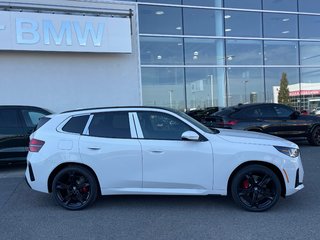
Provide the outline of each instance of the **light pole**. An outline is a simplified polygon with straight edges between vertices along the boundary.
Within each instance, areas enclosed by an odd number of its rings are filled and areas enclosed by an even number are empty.
[[[244,80],[244,91],[245,99],[245,103],[247,103],[247,86],[246,88],[248,81],[249,80]]]

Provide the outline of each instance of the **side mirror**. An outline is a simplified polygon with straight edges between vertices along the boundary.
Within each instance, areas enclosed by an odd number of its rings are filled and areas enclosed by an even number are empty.
[[[193,141],[198,141],[200,137],[196,132],[192,131],[187,131],[183,133],[181,137],[183,141],[184,140]]]
[[[295,111],[289,116],[293,119],[295,119],[299,117],[300,113],[301,112]]]

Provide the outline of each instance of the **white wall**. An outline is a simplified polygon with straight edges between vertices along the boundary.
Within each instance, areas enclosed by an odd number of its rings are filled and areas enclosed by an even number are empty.
[[[77,6],[103,7],[111,9],[113,8],[130,9],[134,9],[134,15],[132,19],[132,44],[133,52],[129,54],[81,53],[71,53],[15,51],[0,51],[0,105],[10,104],[27,105],[32,105],[42,107],[57,112],[78,108],[108,106],[141,105],[141,96],[139,66],[139,57],[137,37],[136,5],[132,4],[114,4],[83,2],[61,1],[54,1],[59,3],[63,2]]]

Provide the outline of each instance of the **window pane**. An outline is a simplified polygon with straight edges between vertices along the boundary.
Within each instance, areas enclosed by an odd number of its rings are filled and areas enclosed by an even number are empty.
[[[226,91],[225,86],[225,72],[224,68],[186,68],[186,77],[187,99],[187,109],[203,109],[209,107],[216,107],[214,106],[222,107],[226,107],[225,99],[225,95]]]
[[[182,34],[182,19],[181,8],[172,7],[152,6],[142,6],[142,4],[139,8],[139,23],[140,33],[159,34],[170,34],[174,35],[178,34],[178,35]]]
[[[18,115],[18,111],[17,110],[7,109],[0,109],[0,128],[17,128],[21,127],[20,123],[18,119],[19,119]]]
[[[152,64],[156,65],[159,64],[183,64],[183,40],[180,38],[176,38],[154,37],[140,37],[141,64]]]
[[[225,11],[225,32],[226,36],[252,37],[261,37],[261,13],[249,12],[248,12],[247,12]]]
[[[227,73],[228,95],[228,106],[236,105],[240,103],[249,103],[264,102],[264,87],[263,72],[262,68],[228,68]]]
[[[264,20],[264,37],[269,37],[274,38],[278,37],[281,38],[297,38],[297,17],[296,15],[288,14],[281,14],[265,13],[263,14]]]
[[[129,121],[128,113],[126,112],[110,112],[106,113],[100,113],[94,114],[93,120],[92,121],[89,127],[89,135],[91,136],[109,138],[131,138],[130,128]]]
[[[154,112],[138,112],[138,115],[141,126],[143,133],[145,139],[149,139],[170,140],[181,140],[182,133],[189,130],[192,130],[191,127],[186,124],[178,119],[170,115],[164,113]]]
[[[168,107],[180,110],[185,110],[185,105],[184,82],[184,73],[183,68],[142,68],[142,86],[143,100],[143,104],[147,106],[157,106]]]
[[[320,106],[320,69],[318,68],[301,68],[301,100],[303,104],[304,102],[305,109],[309,110],[309,112],[314,113],[315,109]]]
[[[297,0],[263,0],[263,8],[267,10],[285,11],[297,11]]]
[[[224,40],[204,39],[186,38],[185,41],[185,63],[193,65],[200,64],[223,65],[224,63]]]
[[[186,8],[185,7],[183,17],[184,15],[184,34],[186,35],[209,36],[222,36],[223,34],[223,28],[222,11],[218,10],[198,9]]]
[[[66,132],[82,134],[85,127],[87,123],[89,116],[87,115],[85,116],[72,117],[67,123],[66,123],[62,129],[62,130]]]
[[[140,0],[137,2],[141,2],[156,3],[171,4],[181,4],[181,0]]]
[[[299,107],[299,69],[297,68],[265,68],[265,72],[266,92],[266,102],[273,103],[278,103],[278,96],[280,88],[281,81],[283,74],[286,74],[286,78],[288,82],[289,96],[289,100],[292,106],[298,109]]]
[[[300,38],[309,39],[316,39],[320,38],[320,30],[317,26],[319,25],[320,21],[320,16],[312,16],[300,15],[299,20],[300,34]]]
[[[297,65],[298,63],[298,49],[297,42],[283,41],[265,41],[264,45],[265,57],[265,64],[268,65]]]
[[[320,42],[300,42],[300,49],[301,61],[301,65],[320,65]]]
[[[287,118],[293,113],[293,110],[287,107],[281,106],[276,105],[275,107],[274,105],[274,108],[276,112],[278,117]]]
[[[222,7],[222,0],[183,0],[183,4],[186,5],[205,6],[214,7]]]
[[[261,0],[225,0],[224,3],[225,7],[228,8],[233,8],[250,9],[261,9]]]
[[[316,0],[299,0],[299,11],[302,12],[308,12],[312,13],[312,12],[316,13],[320,13],[320,1]]]
[[[46,115],[43,113],[31,111],[26,110],[22,110],[22,115],[27,126],[28,127],[35,127],[38,123],[40,118]]]
[[[232,65],[262,65],[263,61],[262,54],[262,41],[250,40],[227,40],[226,42],[227,60],[227,64]]]

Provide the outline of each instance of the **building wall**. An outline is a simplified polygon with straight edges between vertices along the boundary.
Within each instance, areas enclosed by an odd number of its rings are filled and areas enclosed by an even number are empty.
[[[100,9],[133,9],[134,15],[132,19],[132,53],[128,54],[118,53],[90,53],[56,52],[16,51],[0,51],[0,105],[8,104],[33,105],[45,108],[57,112],[78,108],[109,106],[136,105],[141,105],[141,96],[139,70],[139,56],[137,34],[137,24],[135,10],[135,4],[125,4],[89,3],[69,1],[60,1],[56,0],[51,2],[55,6],[60,5],[62,10],[65,8],[72,9],[79,9],[79,13],[88,7]],[[24,4],[37,3],[42,1],[25,1]],[[50,3],[46,1],[48,8],[51,8]]]

